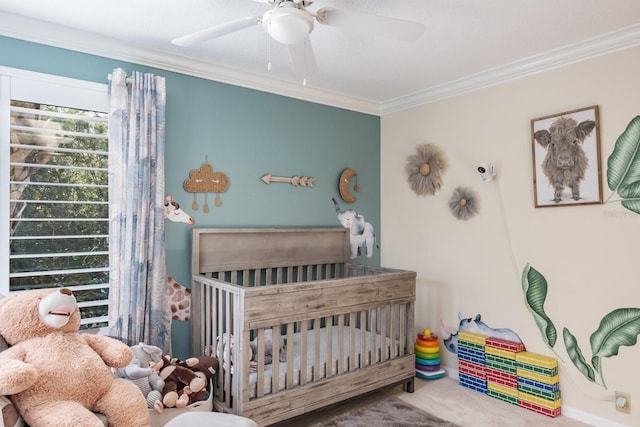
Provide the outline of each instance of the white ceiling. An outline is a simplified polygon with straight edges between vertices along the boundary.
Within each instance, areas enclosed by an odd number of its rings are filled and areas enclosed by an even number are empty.
[[[171,45],[172,38],[249,15],[261,15],[272,7],[267,4],[246,0],[67,0],[61,2],[46,0],[0,0],[0,35],[33,41],[189,74],[242,86],[374,114],[384,114],[569,63],[640,44],[640,0],[318,0],[307,8],[313,12],[325,6],[422,22],[427,29],[419,41],[403,42],[378,37],[374,27],[368,35],[316,24],[310,36],[318,68],[304,86],[292,66],[288,48],[275,42],[269,43],[269,37],[259,25],[188,48]],[[271,71],[266,70],[270,55],[273,66]]]

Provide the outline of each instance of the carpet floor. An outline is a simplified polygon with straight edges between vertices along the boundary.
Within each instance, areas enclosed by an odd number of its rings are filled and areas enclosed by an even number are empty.
[[[399,426],[404,425],[385,420],[385,424],[358,424],[356,416],[350,418],[350,413],[357,415],[362,408],[373,407],[378,403],[394,399],[408,404],[420,410],[419,414],[425,413],[462,427],[584,427],[588,425],[564,416],[553,418],[545,416],[468,389],[459,385],[457,381],[446,377],[436,380],[424,380],[416,378],[415,393],[405,393],[400,386],[392,387],[343,402],[339,404],[274,425],[278,427],[322,427]],[[453,424],[428,424],[405,424],[419,426],[449,426]]]
[[[391,426],[396,427],[459,427],[458,425],[434,416],[400,400],[398,397],[390,397],[385,399],[380,399],[365,406],[353,409],[343,414],[333,416],[327,420],[313,424],[312,427],[385,427]]]

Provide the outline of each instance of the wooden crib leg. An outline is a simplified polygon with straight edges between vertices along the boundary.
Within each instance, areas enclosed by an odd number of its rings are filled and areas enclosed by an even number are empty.
[[[415,378],[411,378],[410,380],[402,384],[403,391],[410,393],[413,393],[414,391],[414,386]]]

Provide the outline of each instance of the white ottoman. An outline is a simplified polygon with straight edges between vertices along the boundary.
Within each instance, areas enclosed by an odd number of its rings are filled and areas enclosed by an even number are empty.
[[[193,412],[183,413],[170,420],[164,427],[204,427],[208,426],[217,427],[258,427],[258,425],[253,421],[247,418],[231,414],[215,412],[209,412],[195,411]]]

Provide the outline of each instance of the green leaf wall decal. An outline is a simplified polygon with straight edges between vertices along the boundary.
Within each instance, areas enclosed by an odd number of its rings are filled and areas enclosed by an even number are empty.
[[[623,200],[621,203],[625,208],[634,212],[638,214],[640,214],[640,199],[638,200]]]
[[[638,182],[626,185],[619,187],[618,192],[622,197],[629,198],[640,198],[640,181]]]
[[[628,125],[625,131],[621,134],[617,140],[613,151],[608,160],[608,164],[607,176],[609,188],[620,193],[619,188],[640,182],[640,116],[636,116]]]
[[[618,192],[623,199],[621,203],[624,207],[636,213],[640,214],[640,181],[635,183],[630,184],[619,187]]]
[[[563,330],[563,338],[567,352],[571,360],[578,370],[591,382],[595,382],[595,374],[593,369],[587,363],[584,357],[575,337],[574,337],[566,327]]]
[[[598,329],[591,335],[590,339],[593,357],[609,357],[617,355],[620,346],[631,346],[637,344],[637,338],[640,333],[640,308],[619,308],[609,313],[602,319]]]
[[[522,286],[525,296],[525,302],[529,310],[530,310],[546,344],[553,349],[557,339],[557,331],[553,323],[544,310],[544,303],[546,299],[548,286],[546,280],[543,275],[536,270],[527,263],[522,275]]]

